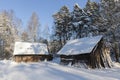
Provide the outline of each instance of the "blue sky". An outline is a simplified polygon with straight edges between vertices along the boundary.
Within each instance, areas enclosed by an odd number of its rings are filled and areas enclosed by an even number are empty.
[[[15,13],[16,16],[22,20],[23,24],[23,26],[26,26],[29,19],[32,13],[32,12],[36,12],[39,16],[41,26],[45,27],[43,26],[47,25],[51,27],[53,24],[53,20],[52,15],[60,9],[63,5],[67,5],[71,11],[73,9],[73,5],[77,2],[82,9],[85,5],[87,0],[0,0],[0,11],[3,10],[10,10],[12,9]]]

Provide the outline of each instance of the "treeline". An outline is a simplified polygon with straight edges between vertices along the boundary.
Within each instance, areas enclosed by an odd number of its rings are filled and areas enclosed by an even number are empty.
[[[111,53],[115,53],[114,56],[116,57],[114,57],[117,62],[119,61],[119,46],[120,34],[119,36],[120,30],[120,1],[118,0],[102,0],[98,3],[88,0],[86,4],[85,8],[81,9],[78,4],[75,4],[72,11],[71,12],[67,6],[65,6],[61,7],[59,11],[54,14],[53,15],[54,22],[52,42],[52,46],[51,50],[55,53],[61,49],[65,43],[69,40],[74,39],[91,36],[99,35],[103,35],[107,46],[111,48]]]
[[[19,32],[18,26],[19,28],[21,23],[20,19],[19,19],[15,16],[13,11],[12,10],[10,11],[4,11],[6,10],[0,12],[0,57],[1,59],[6,58],[8,58],[13,55],[9,54],[12,53],[13,44],[15,40],[19,39],[18,34],[19,36],[19,34],[18,30]]]
[[[41,28],[40,24],[39,17],[35,12],[33,12],[26,26],[23,26],[22,20],[17,17],[16,16],[13,10],[2,10],[4,11],[0,11],[0,59],[8,59],[12,58],[13,54],[12,56],[14,48],[14,43],[17,41],[35,42],[40,42],[47,43],[47,40],[42,37],[41,34],[43,34],[47,35],[47,34],[49,31],[46,32],[44,29],[48,29],[50,27],[46,26],[42,28]],[[42,33],[42,30],[44,30],[44,33]]]

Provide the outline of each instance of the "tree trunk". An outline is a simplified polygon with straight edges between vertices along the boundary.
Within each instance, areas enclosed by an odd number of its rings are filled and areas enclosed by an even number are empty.
[[[119,46],[118,42],[115,42],[115,48],[114,46],[115,54],[116,62],[119,62]]]

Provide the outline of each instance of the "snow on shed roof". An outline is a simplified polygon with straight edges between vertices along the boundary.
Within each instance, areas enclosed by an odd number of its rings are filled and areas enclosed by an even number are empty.
[[[29,55],[33,54],[31,55],[36,54],[34,55],[41,54],[48,54],[47,45],[42,43],[36,43],[22,42],[15,42],[14,52],[13,55]]]
[[[102,36],[102,35],[98,36],[92,37],[87,37],[79,39],[72,40],[68,41],[65,45],[57,54],[62,55],[75,55],[79,54],[90,53],[98,42],[101,40]]]

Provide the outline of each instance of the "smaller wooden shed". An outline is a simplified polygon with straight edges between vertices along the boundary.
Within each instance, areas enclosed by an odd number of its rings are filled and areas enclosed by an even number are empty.
[[[15,62],[35,62],[47,60],[52,60],[52,55],[49,54],[47,49],[47,45],[42,43],[36,43],[22,42],[15,42],[14,53],[13,54],[13,58]]]
[[[66,43],[63,47],[57,54],[60,56],[61,60],[61,64],[68,64],[70,63],[75,66],[75,65],[79,67],[93,68],[112,67],[112,61],[111,61],[109,48],[105,46],[104,42],[103,37],[102,35],[98,36],[92,37],[87,37],[79,39],[71,40]]]

